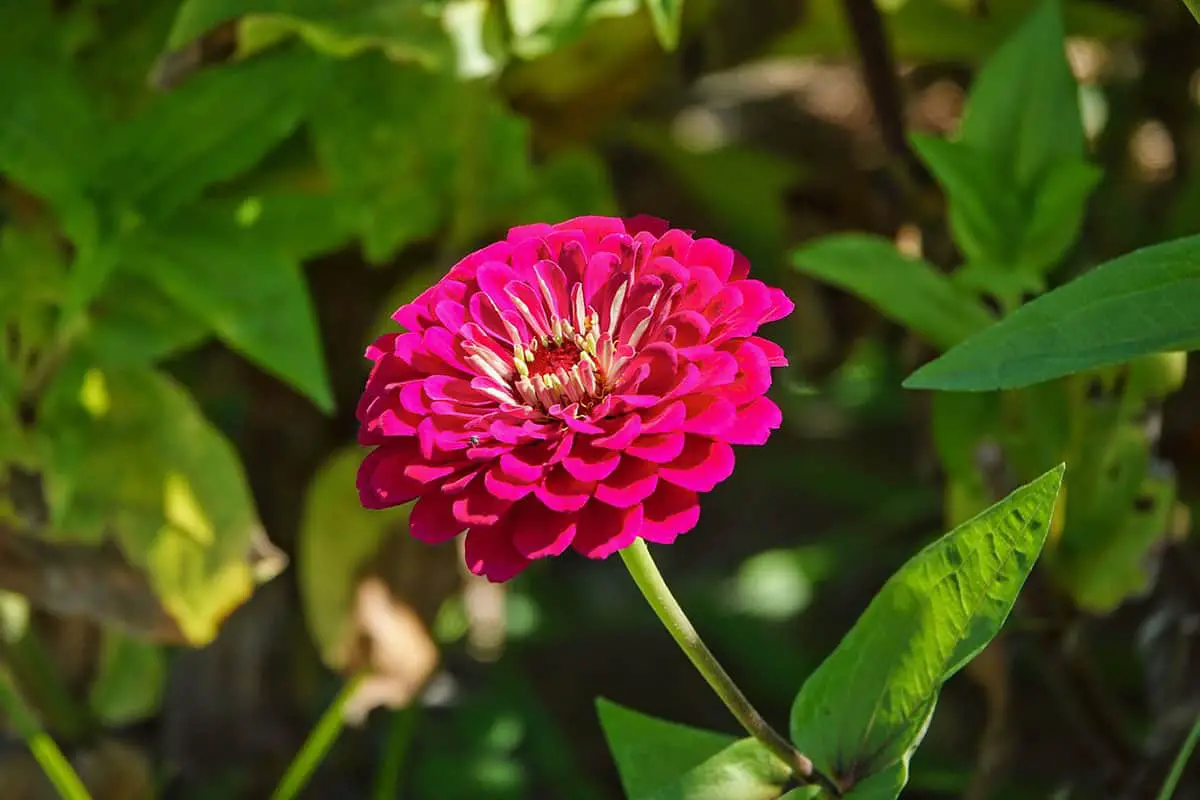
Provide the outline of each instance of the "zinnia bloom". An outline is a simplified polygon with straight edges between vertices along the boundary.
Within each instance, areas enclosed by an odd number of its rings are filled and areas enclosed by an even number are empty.
[[[748,278],[748,261],[725,244],[675,229],[657,218],[581,217],[554,225],[534,224],[511,229],[506,239],[466,256],[440,281],[392,316],[405,332],[381,336],[365,353],[375,363],[357,410],[361,444],[374,447],[359,469],[357,484],[364,506],[380,509],[416,501],[409,515],[412,536],[436,544],[466,532],[465,551],[469,569],[494,581],[508,580],[535,560],[573,549],[591,558],[603,558],[641,539],[666,544],[697,525],[700,493],[710,491],[733,472],[733,445],[762,445],[781,422],[781,410],[764,395],[771,383],[771,367],[787,365],[780,347],[754,334],[760,325],[787,316],[794,306],[782,291]]]

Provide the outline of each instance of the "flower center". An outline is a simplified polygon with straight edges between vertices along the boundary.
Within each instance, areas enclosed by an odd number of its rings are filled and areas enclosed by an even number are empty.
[[[527,364],[531,376],[554,373],[561,369],[570,370],[580,362],[581,350],[574,342],[567,340],[557,343],[552,340],[533,352],[533,359]]]

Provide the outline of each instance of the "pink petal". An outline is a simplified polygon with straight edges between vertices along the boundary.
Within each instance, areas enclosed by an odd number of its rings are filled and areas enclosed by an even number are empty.
[[[711,238],[702,238],[694,241],[688,254],[687,267],[704,266],[712,270],[720,281],[724,282],[728,281],[734,264],[734,253],[733,249]]]
[[[467,534],[464,548],[465,562],[472,574],[484,576],[493,582],[505,582],[525,569],[531,563],[517,551],[512,540],[512,516],[507,516],[496,525],[472,527]]]
[[[366,455],[357,472],[356,483],[362,505],[367,508],[382,509],[404,504],[419,496],[425,489],[425,485],[405,474],[405,469],[416,455],[415,448],[407,442],[379,447]]]
[[[452,508],[453,515],[464,527],[480,525],[494,525],[500,518],[511,506],[513,502],[497,496],[490,492],[486,485],[486,477],[477,473],[465,489],[453,499]]]
[[[693,529],[699,520],[699,505],[697,493],[664,482],[659,484],[658,489],[643,503],[643,519],[639,537],[649,542],[665,544],[672,543],[680,535]]]
[[[518,505],[514,520],[513,545],[520,554],[527,558],[539,558],[561,554],[570,545],[576,534],[576,515],[559,513],[551,510],[533,498],[527,498]]]
[[[734,422],[721,433],[720,438],[730,444],[743,445],[758,445],[765,444],[772,430],[778,429],[782,423],[782,414],[778,406],[768,398],[760,396],[738,409]]]
[[[658,465],[627,455],[622,458],[620,466],[606,479],[596,485],[594,493],[596,499],[611,506],[627,508],[640,503],[653,493],[658,484]]]
[[[430,493],[419,498],[410,513],[409,520],[410,532],[415,539],[431,544],[437,544],[453,538],[468,527],[456,519],[452,511],[453,498],[447,497],[439,493]]]
[[[484,480],[487,490],[499,498],[510,501],[520,500],[532,492],[534,488],[534,483],[514,480],[513,476],[505,471],[500,464],[496,462],[484,474]]]
[[[625,450],[627,454],[659,464],[667,463],[678,457],[683,450],[685,442],[685,434],[674,433],[642,435]]]
[[[594,482],[577,480],[562,467],[555,467],[547,475],[544,480],[535,485],[534,492],[536,497],[551,510],[562,512],[570,512],[577,511],[586,505],[596,485]]]
[[[606,435],[592,440],[595,445],[602,448],[617,450],[621,450],[628,446],[638,435],[642,427],[641,419],[633,414],[629,414],[615,421],[606,419],[607,425],[605,431]]]
[[[576,437],[574,443],[562,462],[567,471],[578,480],[587,482],[604,480],[616,469],[620,461],[620,452],[596,447],[586,438]]]
[[[734,454],[731,446],[724,442],[698,436],[689,435],[685,446],[680,456],[669,464],[660,468],[659,472],[660,478],[683,488],[699,492],[711,491],[716,485],[730,476],[734,467]]]
[[[579,515],[577,531],[572,545],[576,551],[590,558],[602,559],[632,544],[637,537],[642,527],[643,511],[642,506],[636,505],[630,508],[615,508],[601,504],[592,504]]]
[[[717,436],[734,422],[737,411],[733,403],[724,398],[710,395],[692,395],[684,400],[688,413],[687,418],[682,427],[684,432],[713,437]]]

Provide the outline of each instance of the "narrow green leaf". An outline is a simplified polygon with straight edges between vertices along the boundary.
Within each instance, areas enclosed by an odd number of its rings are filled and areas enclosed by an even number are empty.
[[[147,369],[101,370],[75,359],[66,365],[48,391],[39,410],[39,424],[53,431],[46,483],[55,531],[83,540],[112,535],[131,562],[144,570],[162,603],[192,643],[211,641],[221,621],[250,595],[254,581],[247,559],[255,536],[262,533],[241,465],[231,444],[203,416],[190,396],[167,376]]]
[[[903,257],[891,243],[882,238],[855,234],[843,234],[824,237],[793,252],[792,263],[800,271],[855,294],[879,309],[885,316],[910,328],[936,346],[947,349],[992,323],[991,314],[974,298],[960,289],[946,276],[924,261]]]
[[[864,798],[895,797],[889,793],[905,784],[908,760],[923,737],[941,686],[999,632],[1045,541],[1063,473],[1061,465],[957,528],[917,554],[888,581],[843,641],[801,688],[791,711],[792,740],[819,768],[849,789],[861,785]]]
[[[430,68],[449,62],[452,51],[436,4],[421,0],[341,0],[335,3],[323,0],[185,0],[179,10],[167,42],[168,50],[178,50],[226,21],[239,20],[241,26],[240,49],[243,54],[254,52],[286,35],[298,35],[312,47],[338,57],[350,57],[368,49],[381,49],[391,58],[416,61]]]
[[[1042,0],[1041,5],[988,61],[974,81],[963,115],[961,134],[963,143],[980,150],[992,152],[1009,163],[1018,185],[1025,187],[1036,185],[1055,164],[1064,160],[1079,161],[1085,153],[1085,140],[1076,85],[1065,55],[1065,34],[1059,0]]]
[[[1006,319],[981,332],[915,372],[903,384],[908,388],[959,391],[983,391],[1020,387],[1158,352],[1196,349],[1200,343],[1200,237],[1190,237],[1138,250],[1098,267],[1067,284],[1028,303]]]
[[[683,6],[683,0],[644,0],[651,16],[657,38],[664,49],[670,52],[676,50],[679,44],[682,24]]]
[[[146,366],[198,345],[211,336],[212,330],[207,321],[176,302],[148,278],[129,272],[118,272],[111,276],[90,310],[88,334],[82,344],[102,364],[110,366]]]
[[[348,623],[361,568],[375,553],[388,536],[406,527],[407,507],[396,513],[383,513],[363,509],[355,487],[355,476],[364,453],[356,446],[351,446],[334,454],[318,471],[305,495],[304,510],[298,535],[296,564],[307,624],[325,662],[334,667],[342,667],[351,627]]]
[[[207,185],[234,177],[256,162],[296,130],[325,86],[330,74],[326,60],[300,48],[269,54],[240,63],[202,70],[156,101],[136,117],[117,127],[91,184],[104,195],[133,205],[140,216],[162,220],[196,198]]]
[[[1104,175],[1099,168],[1085,161],[1064,159],[1050,166],[1044,174],[1034,198],[1027,225],[1021,239],[1020,260],[1022,267],[1041,272],[1057,264],[1079,235],[1083,222],[1088,199]]]
[[[597,699],[597,708],[603,730],[617,765],[628,800],[771,800],[778,797],[790,776],[789,769],[754,739],[736,740],[732,737],[646,716],[603,699]]]
[[[954,239],[969,262],[993,261],[1009,265],[1016,261],[1018,248],[1026,222],[1027,210],[1022,206],[1017,185],[1009,172],[1009,165],[996,153],[962,142],[953,142],[933,136],[915,134],[910,137],[915,149],[931,170],[946,194],[948,202],[948,218]]]
[[[156,230],[146,230],[131,238],[126,247],[121,267],[156,286],[177,305],[213,330],[226,344],[309,397],[322,411],[332,411],[333,401],[317,329],[315,314],[300,265],[238,220],[227,206],[202,204]]]

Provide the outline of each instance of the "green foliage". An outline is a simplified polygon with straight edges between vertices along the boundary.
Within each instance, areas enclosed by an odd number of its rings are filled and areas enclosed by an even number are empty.
[[[1029,303],[1008,318],[983,331],[917,371],[904,382],[908,388],[960,391],[980,391],[1019,387],[1102,366],[1108,366],[1152,353],[1200,347],[1200,320],[1194,312],[1200,302],[1200,238],[1192,237],[1149,247],[1118,258]]]
[[[240,28],[240,50],[245,55],[272,44],[284,35],[298,35],[312,47],[337,57],[351,57],[367,49],[378,48],[395,60],[410,59],[428,67],[442,66],[453,54],[443,30],[437,7],[446,3],[423,0],[355,0],[331,3],[320,0],[258,0],[251,2],[236,0],[186,0],[180,8],[167,42],[169,49],[180,48],[225,22],[237,21]]]
[[[163,604],[190,641],[201,643],[212,639],[222,619],[248,596],[254,583],[245,559],[259,523],[238,458],[227,440],[204,417],[185,391],[162,373],[147,369],[100,370],[74,361],[60,374],[41,404],[39,422],[55,434],[50,443],[47,487],[55,537],[94,542],[107,535],[114,536],[128,558],[146,571]]]
[[[397,514],[383,514],[364,509],[360,504],[355,487],[355,474],[364,454],[360,447],[349,447],[333,455],[317,474],[305,495],[303,516],[297,546],[297,568],[307,623],[325,661],[334,666],[343,666],[351,629],[347,626],[361,569],[388,536],[403,531],[407,521],[407,510]]]
[[[673,51],[678,47],[683,14],[683,0],[644,0],[652,18],[656,35],[664,48],[669,51]]]
[[[947,192],[949,203],[948,217],[956,240],[970,264],[996,268],[993,284],[982,288],[1000,298],[1010,310],[1023,299],[1002,276],[1004,271],[1041,274],[1056,265],[1078,234],[1089,195],[1100,179],[1101,172],[1085,160],[1085,143],[1076,85],[1064,55],[1064,29],[1058,0],[1045,0],[980,70],[972,86],[957,141],[949,142],[925,136],[913,136],[914,145]]]
[[[162,649],[153,644],[135,639],[116,630],[106,630],[104,634],[98,674],[90,689],[89,704],[95,716],[106,725],[121,726],[152,716],[157,710],[163,690],[166,668],[166,659]]]
[[[821,770],[847,789],[861,785],[861,798],[894,798],[906,781],[908,759],[923,738],[941,685],[980,651],[1000,630],[1046,538],[1063,473],[1061,465],[924,549],[890,579],[839,646],[803,685],[791,711],[792,740]]]
[[[770,800],[778,797],[790,774],[787,768],[754,739],[735,740],[731,737],[649,717],[602,699],[597,699],[597,709],[603,729],[617,765],[628,800]]]
[[[887,317],[909,328],[940,348],[948,348],[986,327],[993,321],[989,312],[974,298],[925,261],[903,257],[891,243],[881,238],[852,234],[824,237],[793,252],[792,263],[800,271],[858,295],[876,307]]]

